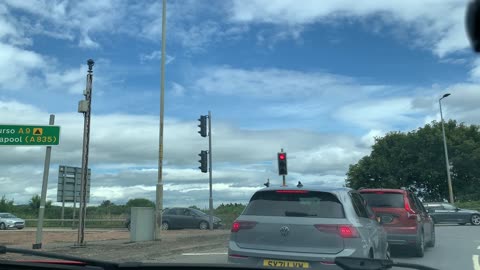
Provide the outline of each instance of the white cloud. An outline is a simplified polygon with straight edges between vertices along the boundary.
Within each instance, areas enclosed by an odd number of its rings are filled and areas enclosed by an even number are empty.
[[[324,72],[303,72],[292,70],[285,70],[272,68],[268,69],[256,69],[248,70],[225,66],[206,68],[198,80],[195,82],[194,87],[205,91],[211,93],[227,95],[233,95],[252,96],[265,98],[280,97],[292,99],[310,97],[314,97],[319,99],[335,92],[335,97],[346,98],[351,95],[351,91],[355,89],[359,92],[367,93],[380,91],[386,87],[382,85],[363,85],[346,76],[337,75]]]
[[[232,199],[247,200],[252,187],[261,187],[267,178],[276,179],[275,153],[282,147],[289,153],[290,179],[313,179],[315,175],[325,177],[325,183],[341,185],[338,179],[342,178],[349,163],[354,161],[365,149],[357,146],[353,137],[296,130],[285,130],[280,137],[277,131],[269,130],[263,131],[243,130],[219,121],[213,129],[214,143],[214,176],[217,195],[227,201],[233,193]],[[154,196],[153,188],[155,184],[158,153],[158,120],[156,116],[119,114],[99,115],[93,114],[90,147],[90,165],[93,169],[92,176],[95,180],[92,184],[92,202],[98,202],[106,198],[120,200],[138,196]],[[180,198],[190,203],[201,200],[200,194],[208,188],[205,175],[198,171],[198,152],[206,146],[204,141],[198,138],[196,122],[165,119],[165,158],[164,179],[171,202],[181,203]],[[36,179],[41,179],[44,155],[44,147],[2,147],[3,153],[0,157],[0,181],[5,187],[1,192],[14,197],[16,201],[26,201],[39,190]],[[81,156],[83,117],[77,113],[56,113],[55,124],[61,126],[60,145],[53,147],[50,173],[49,198],[56,199],[54,194],[58,165],[80,166]],[[15,119],[16,124],[26,124],[45,123],[49,114],[33,106],[12,101],[8,102],[0,101],[0,113],[4,119]],[[190,185],[198,187],[189,189]]]
[[[230,10],[232,20],[236,22],[249,23],[266,23],[290,26],[295,25],[306,25],[314,23],[327,23],[338,20],[359,20],[378,15],[380,20],[386,25],[393,25],[397,28],[404,28],[410,30],[414,33],[416,43],[421,44],[425,47],[430,49],[437,55],[441,57],[449,53],[467,48],[469,44],[465,34],[464,25],[464,19],[466,0],[447,0],[439,2],[435,0],[419,1],[414,0],[402,1],[377,1],[373,0],[365,1],[332,0],[322,1],[311,0],[299,2],[292,0],[281,1],[261,0],[234,0]]]
[[[185,87],[180,84],[176,83],[177,82],[172,82],[172,88],[171,90],[175,96],[184,96],[185,94]]]
[[[160,61],[161,59],[161,51],[159,50],[157,50],[152,52],[148,54],[141,54],[140,56],[140,60],[141,62],[154,61]],[[165,64],[168,64],[175,60],[175,57],[172,56],[167,54]]]

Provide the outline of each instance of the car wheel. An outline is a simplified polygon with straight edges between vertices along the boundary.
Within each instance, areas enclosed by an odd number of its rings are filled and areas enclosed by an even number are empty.
[[[471,221],[472,225],[479,226],[480,224],[480,215],[476,214],[475,214],[471,216]]]
[[[0,223],[0,230],[6,230],[6,225],[4,223]]]
[[[432,230],[431,239],[428,243],[427,246],[430,247],[434,247],[435,245],[436,240],[435,231],[435,227],[432,227]]]
[[[201,222],[200,222],[199,226],[200,230],[207,230],[209,226],[209,224],[207,222],[203,221]]]
[[[164,230],[168,230],[169,228],[169,223],[167,222],[162,222],[162,224],[161,229]]]
[[[415,256],[420,257],[424,257],[425,245],[425,241],[424,237],[423,232],[421,232],[418,239],[417,238],[417,242],[415,246]]]

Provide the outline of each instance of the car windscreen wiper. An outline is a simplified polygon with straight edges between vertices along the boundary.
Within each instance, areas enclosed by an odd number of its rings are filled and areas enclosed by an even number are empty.
[[[294,217],[305,217],[318,216],[315,214],[310,214],[303,212],[286,211],[285,212],[285,216]]]
[[[430,267],[417,264],[405,263],[396,263],[391,260],[379,259],[360,258],[352,257],[335,257],[335,264],[342,268],[344,270],[383,270],[390,269],[393,267],[407,268],[411,269],[426,270],[438,270],[438,269]]]
[[[109,270],[118,269],[118,263],[113,263],[113,262],[91,259],[83,258],[74,256],[58,254],[49,252],[38,251],[25,249],[16,248],[12,248],[4,246],[0,246],[0,255],[9,253],[27,255],[42,257],[47,258],[63,260],[73,262],[80,262],[87,266],[94,266],[102,268],[105,270]],[[1,264],[10,263],[12,261],[0,261]],[[15,263],[22,263],[20,260]]]

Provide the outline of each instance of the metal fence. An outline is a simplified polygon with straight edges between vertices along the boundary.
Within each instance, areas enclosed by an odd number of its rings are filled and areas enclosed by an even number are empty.
[[[87,228],[125,228],[125,219],[121,219],[115,218],[117,219],[86,219],[85,222]],[[76,228],[78,225],[78,219],[44,219],[43,227],[69,227]],[[28,227],[36,227],[38,219],[25,219],[26,225]]]

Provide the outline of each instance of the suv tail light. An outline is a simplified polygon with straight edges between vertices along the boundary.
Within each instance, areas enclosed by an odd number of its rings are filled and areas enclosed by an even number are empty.
[[[234,221],[232,225],[231,232],[237,232],[243,229],[251,229],[255,227],[256,226],[256,222],[250,221]]]
[[[359,237],[359,235],[357,229],[350,225],[339,225],[321,224],[318,224],[314,225],[317,230],[324,232],[332,233],[336,233],[343,238],[355,238]]]
[[[410,219],[416,219],[417,217],[417,215],[415,211],[411,208],[408,197],[406,195],[404,198],[404,207],[407,212],[407,217]]]

